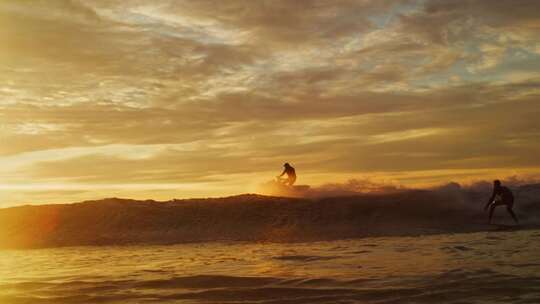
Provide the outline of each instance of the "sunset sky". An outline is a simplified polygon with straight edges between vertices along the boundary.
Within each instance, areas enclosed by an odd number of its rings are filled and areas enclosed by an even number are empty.
[[[307,1],[138,1],[132,0],[74,1],[44,1],[0,0],[0,207],[24,203],[57,203],[116,196],[144,199],[162,199],[215,196],[253,192],[259,184],[281,173],[283,162],[289,162],[297,169],[299,184],[317,185],[357,178],[413,187],[422,187],[452,181],[463,182],[515,175],[528,177],[540,175],[540,0],[432,1]]]

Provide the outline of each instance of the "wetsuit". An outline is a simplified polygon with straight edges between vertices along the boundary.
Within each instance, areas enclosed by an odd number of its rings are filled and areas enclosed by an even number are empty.
[[[296,179],[296,175],[295,170],[292,166],[288,166],[287,168],[286,166],[283,172],[280,176],[287,174],[288,178],[288,180],[284,183],[291,186],[295,183]]]
[[[492,195],[489,201],[491,203],[497,205],[506,205],[511,208],[513,207],[514,202],[514,198],[513,194],[510,189],[504,186],[500,186],[494,188]]]
[[[489,223],[491,223],[492,216],[494,211],[495,207],[505,205],[508,212],[512,217],[516,223],[518,223],[518,219],[513,210],[514,201],[514,197],[510,189],[506,187],[502,186],[495,186],[492,195],[485,208],[487,209],[489,206]]]

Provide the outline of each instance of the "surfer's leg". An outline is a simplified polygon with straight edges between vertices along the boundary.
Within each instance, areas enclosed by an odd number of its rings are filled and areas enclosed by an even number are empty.
[[[516,224],[519,224],[519,222],[517,217],[513,211],[512,206],[513,205],[507,205],[507,210],[508,212],[512,217]]]
[[[291,186],[293,186],[296,180],[296,177],[291,177],[289,180],[290,187]]]
[[[488,223],[491,224],[492,217],[495,207],[502,205],[503,205],[503,203],[499,201],[495,200],[497,201],[492,202],[489,206],[489,219]]]
[[[496,206],[495,203],[491,203],[489,207],[489,218],[488,223],[491,224],[492,218],[493,213]]]

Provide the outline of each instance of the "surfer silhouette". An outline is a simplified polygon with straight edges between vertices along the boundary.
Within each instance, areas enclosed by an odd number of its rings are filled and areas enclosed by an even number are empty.
[[[284,185],[293,186],[296,180],[296,175],[295,170],[289,163],[285,163],[283,172],[278,176],[277,175],[278,180],[284,184]],[[286,179],[282,178],[283,174],[284,176],[286,173],[287,177]]]
[[[494,187],[493,192],[489,200],[485,206],[483,211],[486,211],[489,207],[489,224],[491,224],[492,217],[495,207],[505,205],[508,212],[512,217],[516,224],[519,223],[517,217],[513,211],[514,197],[510,189],[504,186],[502,186],[500,180],[494,180]]]

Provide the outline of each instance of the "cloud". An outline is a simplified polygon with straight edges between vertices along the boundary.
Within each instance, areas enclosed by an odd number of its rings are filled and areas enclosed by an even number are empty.
[[[0,94],[0,163],[4,164],[3,180],[9,184],[54,182],[88,184],[156,183],[173,184],[212,183],[213,189],[242,189],[273,174],[285,160],[300,166],[300,177],[315,185],[335,179],[344,180],[362,173],[389,175],[412,173],[402,181],[412,184],[458,177],[465,179],[485,170],[535,170],[540,164],[534,156],[540,153],[538,115],[538,42],[537,1],[362,1],[159,1],[35,1],[3,1],[0,5]]]

